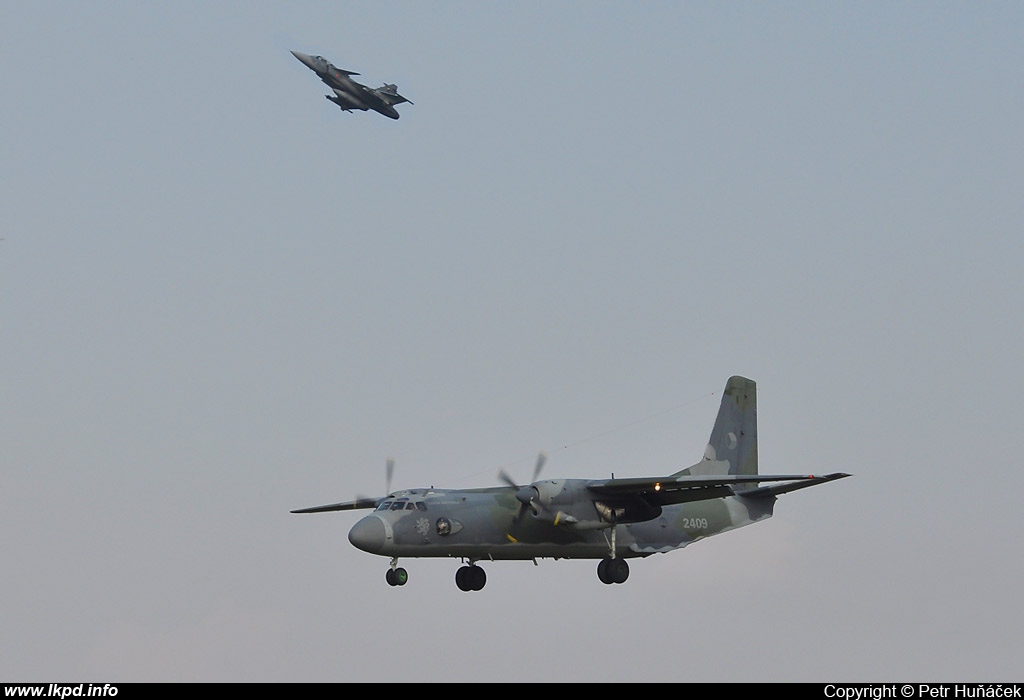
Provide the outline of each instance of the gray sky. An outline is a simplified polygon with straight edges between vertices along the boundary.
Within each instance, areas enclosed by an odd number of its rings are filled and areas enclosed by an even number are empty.
[[[3,596],[0,605],[0,678],[10,681],[1018,681],[1024,653],[1022,471],[1011,438],[1020,433],[1024,237],[1024,5],[1017,3],[352,2],[84,3],[2,1],[0,318]],[[627,585],[602,586],[591,562],[490,563],[485,591],[466,595],[454,586],[455,561],[405,560],[411,583],[394,589],[384,583],[387,560],[352,549],[345,536],[360,514],[289,515],[288,510],[382,492],[386,458],[396,459],[395,487],[494,485],[500,467],[526,480],[538,450],[548,451],[547,477],[654,476],[687,467],[702,456],[726,378],[738,373],[759,381],[760,469],[767,473],[850,471],[854,478],[781,497],[773,520],[634,563]],[[344,114],[323,98],[327,88],[287,51],[322,54],[374,85],[393,81],[410,100],[396,122],[373,113]]]

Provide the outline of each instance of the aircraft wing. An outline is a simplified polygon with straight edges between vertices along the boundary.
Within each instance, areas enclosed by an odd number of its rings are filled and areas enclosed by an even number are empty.
[[[388,102],[381,97],[375,90],[364,85],[359,84],[359,93],[358,98],[366,103],[369,108],[376,109],[379,107],[389,107]]]
[[[803,475],[711,475],[650,478],[626,478],[595,481],[588,484],[587,489],[593,493],[607,497],[638,497],[651,504],[661,506],[738,495],[749,497],[767,497],[807,487],[848,476],[844,473],[834,473],[825,476]],[[755,484],[765,482],[786,482],[745,490],[737,491],[732,487],[747,484]]]
[[[295,510],[289,511],[292,513],[314,513],[334,511],[341,511],[361,509],[373,509],[383,499],[379,498],[358,498],[356,500]]]

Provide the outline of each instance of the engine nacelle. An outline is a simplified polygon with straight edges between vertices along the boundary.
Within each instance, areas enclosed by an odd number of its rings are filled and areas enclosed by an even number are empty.
[[[587,523],[595,521],[594,512],[589,500],[579,500],[580,491],[571,480],[547,480],[533,483],[525,489],[531,491],[530,506],[535,517],[561,527],[575,529]]]
[[[638,496],[629,496],[595,499],[593,494],[587,489],[585,480],[543,480],[520,488],[516,495],[517,499],[531,510],[533,517],[561,527],[577,530],[595,530],[607,528],[614,525],[648,521],[661,515],[661,507],[650,503]]]
[[[565,506],[569,508],[573,505],[573,492],[565,488],[565,480],[547,480],[533,483],[530,487],[535,493],[530,502],[538,505],[540,511],[553,511]]]

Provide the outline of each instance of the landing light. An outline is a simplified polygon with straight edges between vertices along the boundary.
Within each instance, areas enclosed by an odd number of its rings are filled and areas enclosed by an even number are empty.
[[[659,491],[661,490],[661,486],[660,482],[659,482],[654,485],[654,489],[655,491]]]

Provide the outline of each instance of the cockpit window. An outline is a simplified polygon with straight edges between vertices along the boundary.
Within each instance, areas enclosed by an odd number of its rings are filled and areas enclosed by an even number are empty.
[[[390,511],[413,510],[426,511],[427,507],[425,503],[421,501],[413,502],[406,499],[388,500],[384,501],[377,506],[376,511]]]

